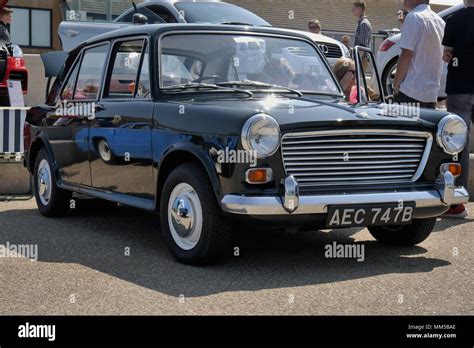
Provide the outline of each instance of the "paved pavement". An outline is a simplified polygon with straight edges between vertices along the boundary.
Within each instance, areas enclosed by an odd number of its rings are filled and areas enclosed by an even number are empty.
[[[26,258],[0,257],[0,314],[36,315],[89,314],[325,314],[340,315],[361,314],[386,315],[391,314],[412,315],[474,314],[474,257],[472,251],[474,243],[474,219],[459,221],[441,220],[430,238],[419,246],[410,248],[394,248],[377,244],[365,229],[354,229],[335,231],[318,231],[297,233],[282,231],[240,231],[234,244],[240,248],[240,256],[220,265],[202,268],[181,265],[172,259],[164,245],[158,229],[158,217],[127,208],[108,209],[102,206],[78,210],[66,218],[54,220],[44,218],[37,212],[34,200],[19,202],[0,202],[0,256],[6,245],[34,244],[38,245],[38,262],[33,262]],[[365,246],[365,262],[358,262],[354,259],[325,259],[325,245],[333,243],[354,243]],[[474,203],[468,207],[474,213]]]

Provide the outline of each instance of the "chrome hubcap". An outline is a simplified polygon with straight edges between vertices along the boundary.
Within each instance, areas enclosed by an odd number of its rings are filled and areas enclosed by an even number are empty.
[[[192,250],[198,243],[201,237],[203,216],[200,200],[195,190],[188,184],[183,183],[176,186],[172,192],[169,200],[168,209],[168,218],[169,226],[173,239],[180,248],[184,250]]]
[[[180,196],[176,198],[173,204],[172,211],[173,223],[176,231],[180,237],[185,238],[189,235],[192,230],[194,219],[192,208],[191,204],[189,200],[186,196]]]
[[[388,95],[392,95],[393,93],[393,84],[394,82],[397,69],[397,65],[394,65],[390,70],[387,76],[386,87],[386,88]]]
[[[101,159],[107,162],[111,160],[111,154],[110,149],[106,140],[101,140],[98,145],[99,152]]]
[[[51,198],[51,172],[48,161],[44,159],[39,164],[37,176],[38,192],[40,200],[43,205],[48,205]]]

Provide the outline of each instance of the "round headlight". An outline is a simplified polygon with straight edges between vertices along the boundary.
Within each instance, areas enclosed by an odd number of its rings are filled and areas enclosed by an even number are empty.
[[[242,131],[242,145],[245,150],[251,152],[259,158],[266,158],[274,154],[278,149],[280,145],[281,134],[279,125],[271,116],[264,114],[258,114],[251,117],[244,125]]]
[[[453,155],[460,153],[464,148],[467,142],[468,134],[468,129],[466,124],[462,118],[456,115],[448,115],[441,120],[438,126],[437,138],[437,142],[440,147],[448,154]]]

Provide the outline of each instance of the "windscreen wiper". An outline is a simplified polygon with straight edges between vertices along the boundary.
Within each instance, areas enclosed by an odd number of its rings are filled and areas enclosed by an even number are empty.
[[[217,84],[212,84],[200,83],[191,82],[184,84],[180,84],[169,86],[162,88],[162,90],[169,91],[183,91],[192,89],[197,90],[207,89],[214,90],[219,90],[232,92],[243,93],[247,94],[249,97],[253,97],[253,93],[251,91],[235,88],[226,88],[225,86],[221,86]]]
[[[280,89],[288,91],[299,96],[303,96],[303,93],[297,90],[291,88],[278,85],[274,84],[269,84],[257,81],[247,80],[243,80],[239,81],[230,81],[218,83],[215,85],[227,87],[228,86],[240,86],[255,87],[259,88],[276,89]]]

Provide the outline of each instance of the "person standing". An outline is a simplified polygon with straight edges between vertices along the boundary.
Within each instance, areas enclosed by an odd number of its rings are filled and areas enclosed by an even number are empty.
[[[402,27],[406,17],[407,16],[409,12],[408,11],[404,9],[400,9],[397,13],[397,18],[401,29],[401,27]]]
[[[309,20],[308,27],[309,32],[316,34],[321,34],[321,25],[319,20],[318,19],[314,19],[310,21]]]
[[[447,103],[448,111],[463,117],[469,130],[473,119],[474,101],[474,0],[464,0],[464,4],[466,8],[459,11],[448,18],[446,25],[443,41],[444,50],[443,59],[448,64],[448,72],[446,90],[448,98]],[[469,140],[466,147],[459,157],[462,168],[462,173],[459,179],[458,183],[466,188],[468,187],[469,173]],[[468,211],[464,205],[451,206],[453,207],[443,216],[453,218],[464,218],[468,215]]]
[[[11,24],[13,11],[9,8],[3,7],[0,11],[0,45],[2,44],[6,46],[9,50],[11,52],[12,52],[10,32],[9,31],[9,27],[7,27]]]
[[[361,46],[365,47],[370,48],[372,31],[372,27],[370,22],[366,14],[366,6],[365,1],[359,1],[353,3],[353,13],[358,19],[358,23],[355,35],[354,46]]]
[[[442,18],[433,11],[429,5],[429,0],[404,0],[405,9],[410,11],[405,20],[401,32],[401,37],[400,46],[402,50],[398,61],[397,72],[395,79],[393,88],[394,92],[394,102],[399,103],[405,103],[418,104],[422,107],[435,109],[438,96],[443,68],[443,62],[439,57],[443,55],[442,40],[444,32],[445,24]]]

